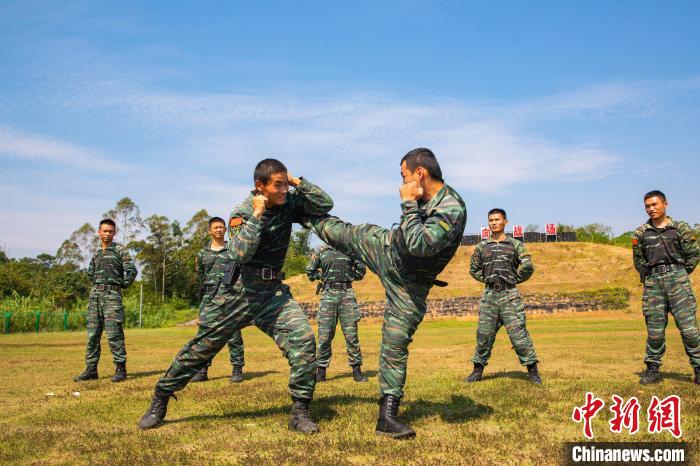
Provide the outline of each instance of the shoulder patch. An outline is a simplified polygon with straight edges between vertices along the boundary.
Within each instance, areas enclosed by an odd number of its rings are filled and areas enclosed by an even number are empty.
[[[443,220],[439,220],[438,224],[439,224],[441,228],[442,228],[447,232],[449,233],[451,231],[452,227],[449,223]]]
[[[244,220],[240,217],[234,217],[229,220],[229,233],[230,235],[237,234],[241,227]]]
[[[638,246],[639,242],[637,238],[632,238],[632,246],[634,247]]]

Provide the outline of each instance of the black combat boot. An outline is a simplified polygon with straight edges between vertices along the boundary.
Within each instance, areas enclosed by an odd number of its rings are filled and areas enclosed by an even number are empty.
[[[380,398],[379,405],[379,417],[376,428],[376,434],[389,436],[395,439],[405,439],[415,437],[416,433],[411,427],[399,421],[397,416],[400,400],[401,399],[392,395],[385,395]]]
[[[240,383],[244,381],[242,371],[243,370],[242,366],[241,366],[235,365],[237,366],[233,366],[232,374],[230,380],[233,383]]]
[[[83,373],[82,373],[74,378],[74,382],[78,382],[90,380],[96,380],[98,379],[98,375],[97,368],[88,366]]]
[[[142,429],[149,429],[157,427],[162,424],[162,422],[167,412],[167,407],[170,397],[177,399],[174,393],[162,391],[156,387],[151,403],[151,404],[146,412],[139,421],[138,427]]]
[[[470,375],[466,377],[464,381],[469,383],[481,381],[483,376],[484,365],[478,363],[474,363],[474,367],[473,371]]]
[[[642,375],[640,379],[640,384],[646,385],[654,383],[660,381],[661,377],[659,371],[659,365],[652,363],[647,363],[647,369]]]
[[[189,381],[191,382],[203,382],[208,381],[208,366],[205,366],[196,373],[194,377]]]
[[[111,379],[112,382],[122,382],[126,380],[127,378],[126,364],[125,362],[123,363],[118,363],[117,362],[114,376]]]
[[[316,372],[316,381],[319,382],[325,382],[326,380],[326,367],[317,367]]]
[[[531,383],[539,385],[543,384],[542,383],[542,381],[538,371],[537,363],[534,363],[527,366],[528,372],[528,379]]]
[[[700,367],[696,367],[694,370],[695,372],[695,376],[694,383],[700,385]]]
[[[367,382],[368,380],[366,376],[362,373],[360,365],[354,365],[356,366],[351,366],[352,368],[353,376],[353,380],[356,382]]]
[[[296,398],[292,398],[293,402],[291,412],[288,428],[306,434],[315,433],[319,432],[319,428],[312,420],[309,413],[309,404],[311,400],[304,400]]]

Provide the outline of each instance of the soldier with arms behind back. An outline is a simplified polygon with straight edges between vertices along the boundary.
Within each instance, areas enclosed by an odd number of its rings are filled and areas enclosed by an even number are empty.
[[[683,344],[695,373],[695,383],[700,385],[700,334],[696,318],[696,301],[689,278],[700,260],[700,251],[694,233],[687,223],[673,219],[665,214],[668,204],[665,194],[655,189],[644,196],[645,209],[650,219],[634,232],[632,238],[634,266],[639,273],[643,288],[643,310],[648,334],[644,361],[647,367],[640,379],[640,384],[650,384],[661,380],[659,368],[666,349],[665,330],[668,323],[668,312],[673,316],[677,327],[680,331]]]
[[[349,363],[353,372],[353,378],[355,382],[366,382],[367,378],[361,372],[362,356],[359,341],[357,324],[361,317],[360,311],[352,285],[353,281],[362,279],[366,272],[366,266],[361,262],[353,259],[329,246],[325,246],[313,254],[306,270],[307,277],[312,281],[320,279],[318,290],[322,290],[321,295],[320,307],[317,315],[318,329],[317,374],[317,382],[326,381],[326,370],[330,363],[332,352],[332,342],[339,320],[345,339]]]
[[[111,382],[121,382],[127,379],[126,362],[126,352],[123,328],[124,316],[124,309],[122,302],[121,290],[132,284],[138,271],[126,249],[112,240],[116,232],[115,222],[110,219],[104,219],[100,222],[97,233],[100,239],[101,247],[91,259],[87,273],[93,286],[89,297],[87,317],[87,329],[88,339],[86,353],[86,368],[83,373],[74,378],[75,382],[98,379],[97,368],[101,351],[100,341],[103,330],[106,330],[107,338],[116,368],[115,375],[111,378]]]
[[[226,230],[226,223],[221,217],[213,217],[208,222],[210,235],[212,240],[208,245],[199,251],[196,258],[195,265],[201,287],[202,301],[200,305],[200,315],[208,302],[215,294],[227,267],[231,261],[224,237]],[[235,332],[228,343],[232,373],[230,381],[234,383],[243,383],[244,350],[243,341],[240,330]],[[208,380],[208,372],[209,364],[203,368],[192,378],[191,382],[202,382]]]
[[[480,303],[477,333],[477,345],[473,358],[474,370],[464,381],[469,382],[479,382],[482,378],[484,368],[488,363],[497,333],[501,326],[505,326],[509,337],[521,364],[528,368],[528,379],[535,384],[541,384],[541,378],[538,372],[536,352],[526,327],[525,309],[516,285],[529,279],[535,270],[530,255],[520,241],[507,236],[504,230],[508,222],[505,210],[496,208],[489,211],[488,220],[491,236],[477,245],[471,258],[470,273],[474,279],[486,284]]]

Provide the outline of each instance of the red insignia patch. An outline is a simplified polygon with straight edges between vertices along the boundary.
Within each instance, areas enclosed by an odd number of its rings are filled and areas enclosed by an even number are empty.
[[[636,247],[638,244],[638,240],[637,238],[633,238],[632,241],[632,245]]]

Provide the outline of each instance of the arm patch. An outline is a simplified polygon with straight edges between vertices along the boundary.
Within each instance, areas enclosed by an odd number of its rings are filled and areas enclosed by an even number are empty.
[[[438,225],[442,228],[448,233],[451,231],[452,227],[449,223],[443,220],[439,220]]]
[[[229,220],[229,235],[231,236],[236,235],[242,226],[243,220],[241,217],[234,217]]]

